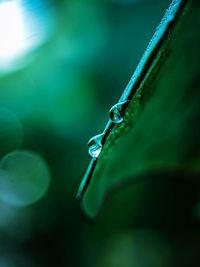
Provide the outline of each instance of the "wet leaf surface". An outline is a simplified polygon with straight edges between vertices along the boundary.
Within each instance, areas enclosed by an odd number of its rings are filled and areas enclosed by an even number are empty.
[[[121,188],[131,183],[132,185],[153,180],[152,177],[157,177],[159,173],[170,174],[169,176],[177,176],[180,183],[183,183],[185,172],[187,177],[195,177],[194,187],[200,183],[200,128],[199,124],[200,118],[200,98],[199,77],[200,63],[199,59],[200,35],[199,25],[200,21],[200,5],[199,1],[192,0],[190,1],[174,1],[175,6],[179,2],[178,12],[175,19],[172,20],[168,28],[165,32],[157,50],[153,57],[148,58],[148,64],[141,80],[136,82],[137,88],[132,87],[132,91],[136,89],[136,91],[131,98],[125,113],[124,121],[120,124],[115,125],[109,135],[103,147],[95,167],[90,175],[91,180],[84,193],[81,202],[84,212],[90,217],[95,217],[105,199],[111,191]],[[164,19],[159,29],[166,23]],[[161,184],[163,175],[160,175]],[[165,188],[164,178],[163,178],[163,184]],[[170,12],[166,16],[170,17]]]

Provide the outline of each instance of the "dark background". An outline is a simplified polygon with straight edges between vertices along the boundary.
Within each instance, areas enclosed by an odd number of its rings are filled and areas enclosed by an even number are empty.
[[[7,20],[3,19],[6,9],[1,13],[1,8],[7,1],[0,1],[0,42],[7,40],[6,45],[0,47],[0,153],[1,157],[0,176],[0,267],[44,267],[48,266],[127,267],[131,266],[142,267],[168,266],[172,255],[172,238],[160,231],[159,227],[153,230],[146,225],[133,228],[128,218],[124,221],[120,212],[123,208],[123,201],[118,213],[117,207],[112,202],[95,224],[87,221],[81,214],[79,204],[76,200],[76,194],[82,177],[90,159],[87,153],[87,141],[94,135],[101,132],[107,121],[109,108],[117,102],[163,15],[169,4],[170,0],[106,0],[98,1],[60,0],[54,1],[34,0],[20,1],[14,0],[10,2],[27,16],[23,21],[27,28],[22,39],[32,44],[25,51],[16,48],[24,42],[19,41],[17,25],[9,38],[9,31],[15,21],[14,15]],[[176,238],[173,245],[180,255],[184,250],[179,250],[179,245],[184,244],[184,240]],[[200,221],[200,206],[195,206],[194,213],[196,217]],[[187,245],[194,237],[186,234]],[[193,244],[190,255],[199,247]],[[179,183],[172,186],[174,191],[179,187]],[[48,169],[45,183],[43,183],[44,174]],[[35,180],[35,172],[39,178]],[[151,204],[156,205],[156,201]]]

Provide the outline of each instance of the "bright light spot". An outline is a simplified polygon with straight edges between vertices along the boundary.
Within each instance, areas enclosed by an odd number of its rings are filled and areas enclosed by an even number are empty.
[[[0,71],[6,71],[12,68],[18,68],[17,61],[20,59],[43,41],[45,33],[45,27],[44,22],[46,18],[46,14],[44,14],[43,18],[37,14],[38,10],[34,9],[34,5],[36,5],[38,1],[32,1],[31,5],[27,5],[25,1],[21,0],[8,0],[6,1],[0,1]]]
[[[1,4],[0,7],[0,36],[1,40],[0,45],[0,60],[10,65],[11,61],[22,54],[26,48],[26,43],[24,39],[25,35],[25,29],[23,19],[23,15],[22,11],[18,5],[17,6],[16,2],[10,1],[11,2],[6,2]]]

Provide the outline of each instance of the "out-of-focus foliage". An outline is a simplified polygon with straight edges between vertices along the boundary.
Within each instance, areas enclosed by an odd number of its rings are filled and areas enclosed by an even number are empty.
[[[0,190],[0,266],[4,267],[95,266],[131,266],[132,262],[137,266],[161,266],[170,259],[172,248],[178,248],[181,256],[186,247],[178,237],[173,241],[168,234],[158,229],[152,230],[150,224],[139,224],[134,230],[131,224],[132,213],[128,220],[116,215],[117,207],[111,207],[97,225],[89,225],[81,216],[79,206],[75,199],[77,189],[89,160],[86,150],[87,140],[102,129],[107,119],[109,109],[117,100],[135,68],[165,10],[170,0],[148,0],[126,1],[113,0],[97,1],[60,0],[55,1],[33,0],[14,0],[12,1],[0,1],[0,6],[6,2],[12,2],[12,12],[6,8],[7,18],[0,17],[0,22],[8,23],[0,26],[0,50],[3,46],[4,52],[0,58],[0,184],[5,185]],[[197,245],[192,243],[194,234],[188,233],[187,239],[192,248],[188,255],[192,255]],[[16,21],[25,23],[24,29],[17,32]],[[199,221],[197,204],[196,202],[192,215]],[[139,201],[143,185],[138,185],[136,192]],[[33,45],[20,48],[25,40]],[[9,50],[6,44],[5,40],[9,41]],[[144,262],[144,253],[148,262]],[[4,9],[0,14],[6,14]],[[11,17],[13,9],[15,16]],[[7,172],[12,173],[12,179]],[[182,258],[177,256],[177,261]]]

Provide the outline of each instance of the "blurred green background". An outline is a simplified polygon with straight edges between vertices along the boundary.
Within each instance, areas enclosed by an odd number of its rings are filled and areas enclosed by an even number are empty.
[[[79,184],[90,159],[87,153],[87,141],[94,135],[101,132],[107,121],[109,108],[117,102],[164,13],[169,4],[170,0],[84,0],[56,0],[13,0],[9,1],[0,1],[0,177],[0,267],[92,266],[105,267],[151,267],[168,266],[172,249],[167,234],[146,227],[133,228],[121,218],[120,212],[124,209],[123,203],[118,207],[113,205],[96,224],[90,224],[81,214],[80,207],[75,198]],[[195,206],[194,215],[200,220],[200,207]],[[173,246],[178,248],[180,244],[176,241]],[[188,235],[188,240],[193,238]]]

